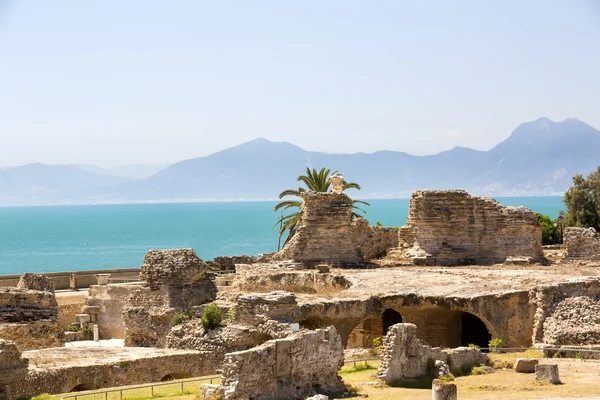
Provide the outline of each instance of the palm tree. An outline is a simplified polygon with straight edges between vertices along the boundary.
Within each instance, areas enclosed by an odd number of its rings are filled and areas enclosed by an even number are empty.
[[[302,214],[301,208],[302,204],[302,193],[307,191],[320,192],[328,192],[330,187],[330,169],[322,168],[318,171],[307,167],[306,171],[306,175],[300,175],[297,179],[305,184],[307,189],[300,187],[296,190],[291,189],[285,190],[279,194],[279,198],[282,199],[287,196],[297,197],[294,199],[283,200],[275,206],[274,211],[281,211],[280,217],[274,226],[279,225],[279,234],[278,251],[281,247],[281,237],[288,232],[284,245],[293,237],[301,220]],[[363,216],[357,212],[367,213],[358,206],[358,204],[369,205],[366,201],[351,199],[353,207],[352,217],[356,219]],[[350,189],[361,189],[360,185],[356,183],[343,181],[343,190]],[[283,215],[283,211],[289,209],[296,209],[291,214]],[[338,174],[337,170],[333,175]]]

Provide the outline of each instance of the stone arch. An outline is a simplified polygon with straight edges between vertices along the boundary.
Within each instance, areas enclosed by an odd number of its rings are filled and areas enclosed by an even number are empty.
[[[461,326],[460,343],[461,346],[467,346],[470,344],[474,344],[480,347],[488,347],[489,342],[493,337],[484,321],[473,313],[465,311],[461,313],[461,319],[460,328]]]
[[[374,341],[376,338],[385,336],[392,325],[403,322],[402,314],[399,311],[392,308],[387,308],[380,313],[368,316],[355,324],[348,336],[347,347],[350,348],[369,348],[374,347]]]
[[[396,310],[391,308],[386,308],[383,312],[381,316],[382,324],[382,334],[384,337],[387,333],[390,327],[398,323],[403,323],[403,319],[401,313]]]
[[[174,372],[167,374],[160,380],[161,382],[174,380],[181,379],[191,378],[194,377],[190,374],[185,372]]]
[[[95,389],[92,386],[84,383],[80,383],[73,387],[69,392],[78,392],[91,390]]]

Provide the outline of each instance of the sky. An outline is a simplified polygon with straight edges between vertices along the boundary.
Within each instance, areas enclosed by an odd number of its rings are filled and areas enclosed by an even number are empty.
[[[521,123],[544,117],[559,121],[572,116],[600,129],[600,2],[593,0],[327,0],[282,1],[278,0],[229,1],[79,0],[0,0],[0,168],[35,162],[51,164],[89,163],[105,167],[141,163],[157,164],[204,156],[261,136],[272,141],[287,141],[309,150],[337,153],[371,152],[386,149],[420,155],[437,153],[459,145],[487,151],[505,138]]]

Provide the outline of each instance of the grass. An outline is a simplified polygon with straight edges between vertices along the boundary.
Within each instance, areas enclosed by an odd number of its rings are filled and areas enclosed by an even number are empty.
[[[558,363],[562,385],[553,385],[536,382],[533,374],[521,374],[513,371],[512,366],[516,358],[542,358],[535,353],[530,351],[525,353],[493,354],[489,355],[496,363],[510,365],[510,369],[496,370],[491,374],[472,375],[456,377],[454,381],[458,388],[458,395],[461,400],[508,400],[591,397],[600,393],[600,380],[596,377],[600,376],[600,361],[569,359],[540,359],[541,363]],[[347,367],[347,371],[341,374],[345,383],[350,384],[357,393],[357,397],[366,397],[370,400],[404,399],[419,400],[430,400],[432,395],[431,390],[432,377],[409,381],[399,382],[393,387],[388,386],[375,378],[375,368],[379,367],[379,362],[368,362],[374,369],[367,369],[354,372],[348,372],[352,365]]]
[[[154,387],[154,393],[151,388],[139,388],[135,386],[122,387],[123,393],[122,400],[147,400],[157,398],[169,398],[175,400],[193,400],[200,390],[200,386],[210,381],[199,381],[175,380],[170,383],[164,381],[165,385]],[[117,391],[108,393],[106,398],[104,393],[88,394],[83,393],[77,397],[77,400],[121,400],[119,389],[110,388]],[[59,400],[62,396],[76,394],[74,393],[53,395],[43,394],[35,397],[31,400]],[[213,384],[220,384],[220,379],[213,379]],[[184,391],[181,392],[182,382]]]
[[[365,362],[358,362],[354,364],[349,363],[343,366],[339,373],[341,375],[362,371],[369,370],[375,370],[379,367],[367,361],[363,361]],[[377,363],[379,364],[379,360]]]

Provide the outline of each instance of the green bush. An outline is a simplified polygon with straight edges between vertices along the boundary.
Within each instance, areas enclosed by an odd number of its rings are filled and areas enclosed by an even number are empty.
[[[500,348],[503,346],[503,342],[501,338],[490,339],[488,346],[490,348],[490,352],[494,353],[498,353]]]
[[[473,367],[471,371],[471,375],[484,375],[488,373],[482,368],[480,367]]]
[[[218,305],[214,303],[209,303],[205,308],[201,320],[203,326],[205,330],[209,330],[214,328],[220,325],[222,318],[222,313],[221,309]]]
[[[229,323],[233,323],[235,320],[236,314],[236,310],[234,305],[233,305],[228,309],[227,316],[227,322]]]
[[[468,346],[469,348],[478,349],[481,347],[477,345],[472,343],[469,343]]]
[[[191,319],[193,316],[191,311],[178,311],[173,314],[172,321],[172,325],[175,326],[183,323]]]
[[[89,323],[83,323],[81,327],[81,331],[87,339],[93,337],[93,325]]]
[[[72,323],[74,324],[70,324],[66,327],[66,331],[73,332],[81,332],[82,330],[81,325],[77,323]]]
[[[455,376],[451,373],[448,374],[444,375],[443,375],[437,378],[438,379],[444,382],[451,382],[455,380]]]
[[[375,349],[379,352],[381,352],[383,349],[383,338],[382,336],[378,336],[373,339],[373,345]]]
[[[554,244],[558,241],[557,234],[557,230],[552,219],[549,216],[536,212],[535,215],[538,221],[542,228],[542,245],[549,245]]]

